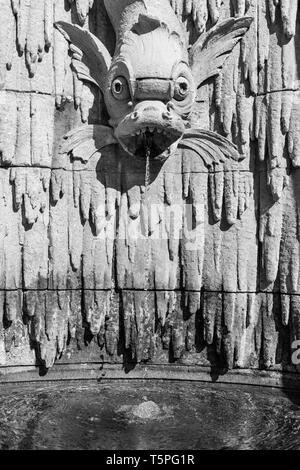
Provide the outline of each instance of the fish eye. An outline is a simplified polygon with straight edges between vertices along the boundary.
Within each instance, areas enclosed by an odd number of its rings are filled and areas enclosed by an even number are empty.
[[[122,100],[128,99],[130,98],[130,94],[129,90],[128,83],[125,77],[120,76],[116,78],[112,81],[111,88],[111,92],[115,99]]]
[[[185,99],[189,93],[190,91],[190,86],[189,82],[186,77],[180,76],[176,81],[175,86],[174,97],[177,101],[181,101]]]

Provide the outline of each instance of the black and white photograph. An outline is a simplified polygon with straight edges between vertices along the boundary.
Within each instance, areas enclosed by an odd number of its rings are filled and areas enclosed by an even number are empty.
[[[0,451],[95,451],[100,467],[201,466],[203,451],[300,451],[300,0],[0,0]]]

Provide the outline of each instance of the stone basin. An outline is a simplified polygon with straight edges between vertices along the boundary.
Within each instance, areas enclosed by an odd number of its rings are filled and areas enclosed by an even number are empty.
[[[184,381],[166,380],[105,380],[100,382],[92,381],[65,381],[37,383],[9,384],[0,384],[0,449],[49,449],[142,450],[262,449],[300,449],[300,394],[296,392],[288,392],[276,389],[244,385],[208,384]]]

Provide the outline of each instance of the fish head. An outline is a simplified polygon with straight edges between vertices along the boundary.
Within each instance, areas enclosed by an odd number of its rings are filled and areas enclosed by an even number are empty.
[[[107,84],[104,96],[107,109],[110,119],[110,124],[114,129],[115,136],[125,151],[131,155],[145,155],[145,148],[149,148],[152,158],[166,158],[170,153],[170,149],[174,148],[185,132],[187,119],[192,110],[196,94],[195,83],[188,63],[187,52],[183,42],[177,33],[170,33],[166,25],[160,25],[149,31],[134,29],[127,34],[116,53],[107,77]]]

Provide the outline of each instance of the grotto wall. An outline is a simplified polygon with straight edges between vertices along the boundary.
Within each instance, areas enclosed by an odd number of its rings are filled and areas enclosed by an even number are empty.
[[[48,369],[56,362],[170,363],[232,368],[297,371],[291,359],[295,340],[300,340],[300,223],[300,169],[299,8],[296,0],[180,0],[143,2],[98,0],[0,0],[0,317],[0,367],[42,364]],[[218,74],[212,74],[199,85],[188,122],[189,128],[216,132],[236,145],[239,158],[213,163],[192,146],[179,149],[161,164],[155,162],[146,169],[144,160],[132,160],[113,139],[105,148],[94,126],[91,136],[94,144],[81,139],[82,126],[108,125],[109,113],[98,85],[82,78],[73,60],[82,59],[82,52],[54,26],[55,22],[73,23],[94,34],[113,56],[121,30],[115,30],[118,17],[127,5],[135,3],[162,22],[172,8],[182,26],[181,41],[187,43],[193,70],[200,76],[202,64],[193,53],[203,46],[201,39],[228,18],[241,19],[242,31],[218,68]],[[162,49],[150,60],[161,60],[167,62]],[[69,131],[73,146],[66,145],[64,137]],[[245,17],[254,19],[246,25],[242,22]],[[190,221],[186,211],[192,209]]]

